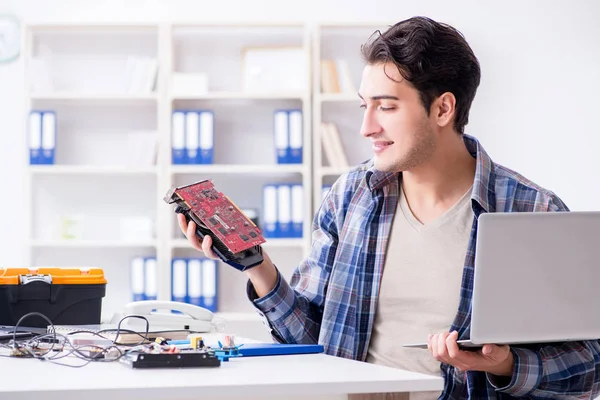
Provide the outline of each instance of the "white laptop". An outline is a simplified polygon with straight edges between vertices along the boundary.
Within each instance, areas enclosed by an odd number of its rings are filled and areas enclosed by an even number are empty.
[[[480,347],[484,344],[523,344],[600,339],[600,313],[597,308],[600,297],[600,212],[524,212],[520,213],[486,213],[479,216],[476,250],[470,340],[458,341],[462,347]],[[427,348],[426,342],[403,346]]]

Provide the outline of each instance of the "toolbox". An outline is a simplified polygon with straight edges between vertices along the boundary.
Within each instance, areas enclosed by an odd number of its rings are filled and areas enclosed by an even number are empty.
[[[102,299],[105,295],[106,281],[103,270],[99,268],[82,269],[78,268],[0,268],[0,325],[15,325],[21,317],[31,312],[38,312],[48,317],[53,324],[70,325],[99,324],[101,320],[101,311]],[[40,316],[30,316],[21,322],[20,326],[37,327],[48,327],[48,322]]]

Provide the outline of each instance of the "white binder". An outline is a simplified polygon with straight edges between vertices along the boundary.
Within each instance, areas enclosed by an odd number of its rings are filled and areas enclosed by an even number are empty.
[[[53,112],[44,112],[42,115],[42,163],[43,164],[49,165],[54,164],[55,155],[56,139],[56,114]]]
[[[145,276],[144,293],[144,300],[157,300],[157,261],[155,257],[149,257],[145,259],[145,271],[144,278]]]
[[[42,132],[42,114],[36,111],[32,111],[29,116],[28,127],[29,144],[30,152],[30,164],[33,165],[41,164]]]
[[[299,238],[303,237],[303,222],[304,212],[303,208],[304,200],[304,195],[303,186],[299,184],[294,184],[291,188],[291,209],[292,231],[292,237]]]
[[[187,263],[185,259],[181,258],[174,258],[172,262],[172,292],[171,297],[173,301],[183,302],[187,302]]]
[[[279,234],[279,237],[286,238],[292,237],[291,216],[291,186],[286,184],[282,184],[277,186],[277,222]]]
[[[292,110],[289,114],[289,163],[300,164],[303,162],[303,130],[302,111],[296,110]]]
[[[289,162],[289,135],[288,130],[289,126],[288,117],[288,112],[284,110],[279,110],[274,113],[274,139],[276,154],[276,158],[277,164],[285,164]]]
[[[277,187],[274,185],[265,185],[263,189],[263,216],[262,233],[265,238],[273,238],[278,237],[277,224]]]
[[[200,259],[196,258],[192,258],[187,260],[187,292],[188,302],[198,306],[202,306],[202,264]]]
[[[172,151],[172,164],[186,164],[185,149],[185,113],[181,111],[174,111],[172,117],[172,133],[171,137]]]
[[[200,135],[199,164],[212,164],[213,160],[214,150],[213,152],[214,144],[214,117],[213,112],[209,111],[203,111],[200,115]]]
[[[199,120],[199,113],[192,111],[190,111],[185,113],[186,124],[185,139],[186,155],[186,159],[188,164],[200,164],[199,150],[200,136],[199,127],[200,129]]]
[[[216,312],[217,310],[217,264],[216,260],[208,259],[204,259],[202,262],[202,281],[203,307],[211,311]]]
[[[145,294],[145,263],[144,258],[140,257],[136,257],[131,260],[130,282],[130,286],[132,294],[132,301],[139,301],[144,300]]]

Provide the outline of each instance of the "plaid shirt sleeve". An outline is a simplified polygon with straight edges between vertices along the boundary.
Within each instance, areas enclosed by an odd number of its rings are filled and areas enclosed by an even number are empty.
[[[503,392],[515,397],[542,398],[555,398],[588,399],[597,397],[600,391],[600,341],[596,340],[589,341],[568,342],[558,345],[540,345],[536,347],[511,347],[514,358],[514,366],[512,378],[507,386],[499,386],[500,381],[495,377],[488,374],[488,380],[496,390]],[[557,197],[553,195],[547,211],[569,211],[566,205]]]
[[[337,231],[333,210],[333,190],[331,190],[313,221],[313,233],[311,250],[309,255],[299,266],[293,274],[289,285],[279,271],[277,282],[273,290],[262,298],[258,297],[252,285],[248,280],[247,293],[249,298],[257,309],[264,315],[271,329],[272,335],[277,341],[287,343],[317,343],[323,314],[323,308],[328,281],[337,247],[338,240]]]

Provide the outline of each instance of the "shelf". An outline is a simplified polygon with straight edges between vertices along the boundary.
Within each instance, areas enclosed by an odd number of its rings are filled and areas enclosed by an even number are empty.
[[[149,175],[156,174],[157,170],[155,167],[102,166],[56,165],[32,165],[28,168],[32,174],[41,175]]]
[[[304,240],[301,238],[267,238],[265,243],[262,245],[266,248],[281,248],[300,247],[304,245]],[[187,239],[174,239],[170,241],[170,247],[174,249],[187,248],[192,248]]]
[[[358,97],[357,93],[323,93],[315,95],[316,100],[322,102],[356,102],[357,104],[360,102],[360,98]]]
[[[240,92],[211,92],[202,94],[201,93],[193,94],[195,93],[187,94],[171,94],[171,100],[272,100],[295,99],[302,100],[309,97],[309,93],[301,92],[282,92],[264,93],[256,92],[258,93]]]
[[[328,167],[322,167],[322,168],[318,170],[319,177],[320,176],[330,176],[341,175],[349,171],[350,167],[346,168]]]
[[[89,102],[114,102],[125,103],[134,102],[157,101],[158,97],[157,93],[140,94],[118,93],[87,93],[65,92],[49,92],[47,93],[31,93],[29,98],[33,101],[50,101],[73,102],[78,102],[82,101]]]
[[[157,241],[129,241],[107,240],[92,240],[58,239],[56,240],[31,240],[31,246],[40,248],[42,247],[65,248],[128,248],[151,247],[157,247]]]
[[[308,171],[307,167],[302,164],[289,164],[255,165],[241,165],[214,164],[212,165],[171,165],[170,170],[172,174],[231,174],[274,174],[307,173]]]
[[[259,316],[256,312],[217,312],[213,314],[215,318],[223,318],[227,322],[262,322]]]

